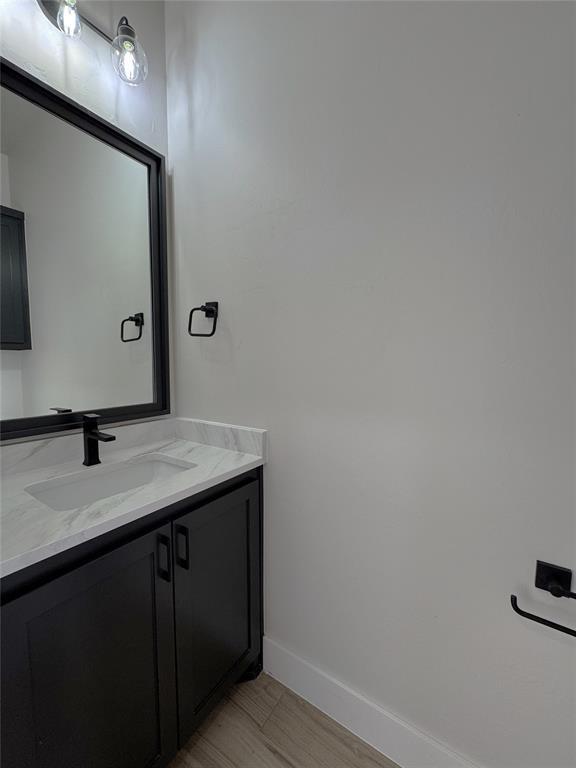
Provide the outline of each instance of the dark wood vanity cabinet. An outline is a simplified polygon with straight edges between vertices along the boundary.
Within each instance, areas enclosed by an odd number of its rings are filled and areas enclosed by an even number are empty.
[[[147,768],[167,765],[200,722],[231,685],[243,677],[255,676],[261,670],[261,513],[259,481],[252,481],[203,504],[178,504],[172,511],[173,516],[161,525],[7,602],[2,609],[2,768]]]
[[[258,510],[258,487],[253,484],[183,515],[173,522],[173,538],[175,550],[174,584],[179,730],[180,743],[184,743],[205,715],[219,699],[231,679],[237,679],[243,668],[252,663],[258,664],[261,645],[261,616],[259,608],[261,587],[260,564],[260,528]]]
[[[161,576],[162,540],[170,535],[170,525],[166,525],[22,596],[2,609],[2,714],[3,718],[2,765],[8,768],[42,768],[84,766],[124,766],[132,768],[161,764],[162,756],[172,754],[176,745],[174,685],[174,634],[172,584]]]

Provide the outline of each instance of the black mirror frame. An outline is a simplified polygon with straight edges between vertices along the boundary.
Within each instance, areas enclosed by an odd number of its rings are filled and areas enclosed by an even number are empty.
[[[151,276],[153,375],[153,402],[105,408],[97,407],[102,423],[117,423],[132,420],[140,420],[170,413],[168,296],[165,157],[32,76],[0,56],[0,85],[112,147],[148,166]],[[94,411],[95,406],[71,413],[2,420],[0,424],[0,440],[9,440],[59,432],[81,428],[83,414]]]

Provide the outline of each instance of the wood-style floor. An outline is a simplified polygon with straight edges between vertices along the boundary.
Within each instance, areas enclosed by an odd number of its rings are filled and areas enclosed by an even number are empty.
[[[243,683],[235,687],[224,701],[217,707],[171,764],[169,768],[398,768],[397,765],[363,742],[344,728],[267,675],[263,674],[255,681]]]

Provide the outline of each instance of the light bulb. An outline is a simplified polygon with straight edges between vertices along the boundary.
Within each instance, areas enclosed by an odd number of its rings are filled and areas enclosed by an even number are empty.
[[[82,29],[81,20],[77,5],[77,0],[61,0],[57,16],[57,20],[58,26],[63,33],[68,36],[73,38],[77,38],[81,35]]]
[[[115,70],[122,80],[133,86],[141,84],[146,78],[148,71],[148,64],[145,51],[137,39],[134,29],[128,23],[126,17],[122,17],[118,25],[117,34],[112,44],[111,50],[112,62]]]

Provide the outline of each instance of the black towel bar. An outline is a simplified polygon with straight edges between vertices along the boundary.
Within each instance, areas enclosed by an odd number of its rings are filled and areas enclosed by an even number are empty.
[[[574,637],[576,637],[576,630],[572,629],[531,613],[525,611],[519,608],[517,602],[517,595],[511,595],[510,598],[511,604],[514,611],[521,616],[535,622],[556,630]]]

